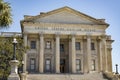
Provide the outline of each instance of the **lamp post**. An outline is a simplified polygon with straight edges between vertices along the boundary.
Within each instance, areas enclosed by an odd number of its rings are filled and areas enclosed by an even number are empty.
[[[116,73],[114,74],[118,74],[118,64],[114,65],[116,66]]]
[[[16,44],[18,43],[15,37],[13,40],[13,48],[14,46],[13,50],[14,54],[13,55],[13,60],[16,60]]]
[[[16,60],[16,47],[17,41],[15,37],[12,43],[13,43],[13,58],[10,62],[11,68],[11,72],[8,78],[8,80],[20,80],[20,78],[18,74],[18,68],[19,62],[20,61]]]

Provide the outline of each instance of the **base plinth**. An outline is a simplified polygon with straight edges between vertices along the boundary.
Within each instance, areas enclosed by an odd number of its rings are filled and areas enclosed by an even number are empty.
[[[10,74],[8,78],[8,80],[20,80],[20,78],[18,74],[12,73],[14,74]]]
[[[20,78],[18,74],[18,67],[19,61],[17,60],[11,60],[10,62],[11,68],[11,72],[8,78],[8,80],[20,80]]]

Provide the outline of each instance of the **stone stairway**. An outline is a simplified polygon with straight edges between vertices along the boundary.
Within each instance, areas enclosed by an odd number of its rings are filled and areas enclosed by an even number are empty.
[[[88,74],[28,74],[27,76],[27,80],[107,80],[109,79],[104,79],[102,74],[98,73],[90,73]]]

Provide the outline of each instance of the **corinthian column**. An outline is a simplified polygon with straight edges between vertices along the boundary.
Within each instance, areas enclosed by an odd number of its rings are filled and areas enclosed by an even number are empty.
[[[92,71],[91,70],[91,40],[89,34],[87,37],[87,52],[88,64],[88,72]]]
[[[39,72],[42,73],[44,72],[44,38],[43,33],[40,33],[40,47],[39,60]]]
[[[71,59],[72,69],[72,73],[76,73],[76,56],[75,43],[75,35],[73,33],[72,38],[72,44],[71,48],[72,46]]]
[[[26,73],[27,67],[27,53],[25,53],[23,57],[24,63],[23,68],[23,72]],[[27,34],[25,32],[24,37],[24,45],[26,48],[27,44]]]
[[[55,61],[55,69],[56,73],[60,73],[60,39],[59,34],[56,34],[56,48]]]
[[[106,36],[101,36],[103,37],[102,41],[103,45],[103,51],[102,49],[104,56],[104,65],[105,69],[104,69],[106,73],[108,71],[108,67],[107,60],[107,54],[106,41]]]
[[[102,73],[103,69],[103,65],[102,61],[103,63],[102,51],[101,38],[101,37],[98,38],[98,42],[99,50],[98,48],[99,52],[98,52],[99,54],[98,58],[99,56],[99,68],[101,69],[99,69]]]

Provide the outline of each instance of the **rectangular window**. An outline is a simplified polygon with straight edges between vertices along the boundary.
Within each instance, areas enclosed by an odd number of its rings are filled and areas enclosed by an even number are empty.
[[[36,41],[31,41],[31,49],[36,49]]]
[[[95,60],[92,60],[92,71],[95,71]]]
[[[76,44],[76,50],[80,50],[81,47],[80,42],[76,42],[75,46]]]
[[[46,41],[46,48],[49,49],[51,48],[51,42],[50,41]]]
[[[80,59],[76,59],[76,70],[77,72],[81,71],[81,60]]]
[[[33,70],[31,71],[35,70],[35,60],[36,59],[32,58],[30,60],[30,70]]]
[[[95,50],[95,45],[92,41],[91,46],[91,50]]]
[[[50,72],[51,68],[50,64],[51,66],[51,62],[50,59],[46,59],[45,63],[46,65],[45,66],[46,72]]]
[[[60,44],[60,52],[64,52],[64,44]]]

